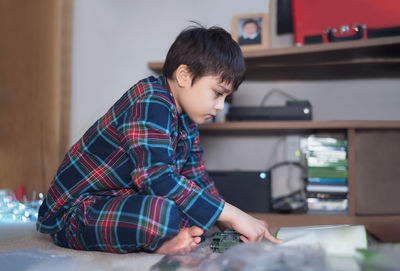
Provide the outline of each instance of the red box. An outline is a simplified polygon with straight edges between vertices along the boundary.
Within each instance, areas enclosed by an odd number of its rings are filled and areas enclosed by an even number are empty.
[[[400,35],[400,0],[300,0],[292,0],[292,8],[294,32],[294,42],[298,45],[333,42],[371,38],[389,36]]]

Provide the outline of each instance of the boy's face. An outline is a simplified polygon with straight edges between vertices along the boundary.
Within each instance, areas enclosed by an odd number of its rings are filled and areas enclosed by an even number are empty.
[[[257,32],[257,25],[255,23],[249,22],[250,23],[246,23],[243,27],[243,32],[244,32],[246,36],[250,36],[255,33]]]
[[[216,115],[217,111],[224,109],[224,101],[227,96],[232,93],[231,86],[225,83],[221,83],[219,77],[210,75],[202,77],[196,81],[193,85],[189,84],[185,87],[179,98],[179,104],[189,117],[195,122],[199,124],[203,123]]]

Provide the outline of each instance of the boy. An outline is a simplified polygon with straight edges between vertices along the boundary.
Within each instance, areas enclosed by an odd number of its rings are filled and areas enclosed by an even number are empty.
[[[208,28],[197,27],[184,30],[169,49],[163,69],[163,75],[158,78],[150,77],[140,81],[126,92],[103,117],[99,119],[67,153],[51,184],[45,199],[39,211],[37,226],[39,232],[50,233],[54,242],[60,246],[84,250],[95,250],[119,253],[141,251],[154,251],[158,253],[187,253],[201,241],[200,237],[215,221],[226,227],[231,227],[241,233],[243,241],[258,241],[264,238],[274,242],[280,242],[270,235],[266,223],[248,215],[223,200],[205,171],[201,157],[202,151],[199,145],[198,125],[222,110],[225,98],[242,83],[245,70],[245,64],[239,47],[225,30],[216,27]]]

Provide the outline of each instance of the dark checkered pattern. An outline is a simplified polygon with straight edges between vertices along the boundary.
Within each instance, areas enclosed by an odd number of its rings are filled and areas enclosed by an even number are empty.
[[[55,242],[63,246],[80,249],[127,252],[143,249],[154,250],[165,240],[176,234],[180,227],[187,225],[196,225],[206,230],[215,222],[222,210],[224,202],[206,172],[201,158],[202,150],[199,145],[199,137],[197,124],[190,120],[184,112],[179,115],[165,77],[156,78],[152,77],[140,81],[126,92],[103,117],[98,120],[66,154],[50,186],[49,190],[39,211],[37,230],[44,233],[51,233]]]

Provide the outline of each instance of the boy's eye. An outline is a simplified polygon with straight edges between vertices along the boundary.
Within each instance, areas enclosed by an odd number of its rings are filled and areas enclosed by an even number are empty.
[[[219,97],[224,95],[224,94],[218,91],[215,91],[216,96]]]

